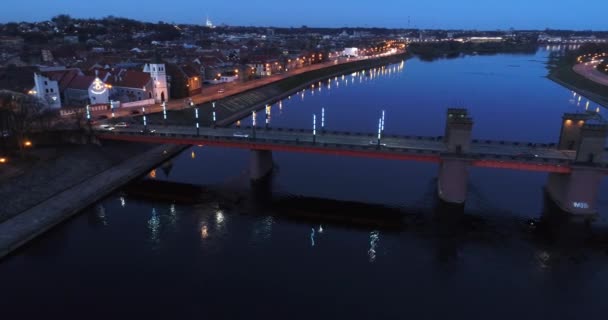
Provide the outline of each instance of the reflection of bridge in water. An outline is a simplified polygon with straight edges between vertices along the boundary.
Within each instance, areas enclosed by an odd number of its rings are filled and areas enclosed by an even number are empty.
[[[98,132],[98,138],[103,139],[142,142],[217,146],[252,150],[251,167],[251,179],[257,180],[267,176],[273,169],[272,151],[302,152],[346,156],[433,162],[440,164],[437,187],[439,197],[449,203],[462,204],[466,201],[468,166],[547,172],[549,177],[546,189],[549,195],[561,209],[572,214],[588,217],[597,214],[597,198],[601,179],[608,171],[608,163],[604,148],[608,129],[607,125],[596,120],[591,113],[564,114],[560,138],[557,144],[530,143],[480,140],[471,140],[473,121],[465,109],[449,109],[444,136],[434,137],[388,136],[369,134],[341,132],[319,132],[311,130],[256,128],[241,129],[229,128],[199,128],[179,126],[155,127],[153,132],[136,128],[118,128],[111,132]]]

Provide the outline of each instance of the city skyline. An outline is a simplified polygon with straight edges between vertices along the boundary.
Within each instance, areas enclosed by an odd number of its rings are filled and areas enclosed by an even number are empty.
[[[277,0],[268,0],[262,5],[247,1],[215,2],[202,5],[192,0],[175,0],[170,7],[162,0],[149,0],[144,11],[138,2],[126,4],[118,0],[106,0],[103,5],[90,5],[74,0],[66,0],[59,3],[46,1],[36,4],[36,10],[28,10],[32,4],[13,0],[5,0],[5,9],[0,15],[0,23],[24,21],[45,21],[59,14],[68,14],[76,18],[99,18],[111,15],[152,22],[160,21],[203,25],[208,16],[217,26],[223,24],[245,26],[298,27],[305,25],[312,27],[328,27],[332,28],[355,27],[416,28],[425,29],[467,29],[490,30],[515,28],[516,29],[535,29],[608,30],[603,22],[602,14],[608,6],[603,0],[593,0],[586,2],[585,6],[578,6],[546,0],[530,1],[516,0],[508,2],[495,0],[488,0],[481,4],[471,0],[460,1],[438,0],[431,3],[404,3],[392,0],[376,1],[373,6],[355,5],[344,0],[329,2],[315,0],[299,3],[296,9]]]

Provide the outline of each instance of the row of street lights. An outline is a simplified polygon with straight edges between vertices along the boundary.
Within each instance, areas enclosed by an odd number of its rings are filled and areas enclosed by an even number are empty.
[[[382,136],[384,132],[385,124],[385,117],[386,115],[385,110],[382,110],[378,123],[377,146],[381,145]],[[256,137],[257,117],[257,113],[254,109],[252,112],[252,136],[254,140]],[[197,134],[197,136],[200,136],[200,125],[199,118],[200,120],[199,107],[194,108],[195,118],[195,123]],[[313,143],[316,143],[317,129],[317,114],[313,113],[313,126],[312,130],[313,138]],[[216,102],[212,102],[212,128],[215,128],[217,123],[216,108]],[[325,108],[321,107],[321,133],[324,133],[326,124]],[[267,105],[265,109],[265,128],[268,129],[271,115],[269,105]],[[144,132],[147,132],[147,117],[145,107],[142,107]],[[162,103],[163,110],[163,119],[167,121],[167,116],[166,101]],[[87,118],[90,123],[90,109],[87,105]],[[237,121],[237,127],[240,127],[240,121]],[[190,102],[190,106],[194,106],[193,102]]]

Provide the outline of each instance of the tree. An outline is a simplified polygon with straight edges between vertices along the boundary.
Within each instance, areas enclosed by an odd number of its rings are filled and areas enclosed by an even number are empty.
[[[0,109],[7,117],[9,132],[15,135],[22,158],[24,155],[24,145],[28,133],[30,133],[36,122],[45,109],[45,103],[38,98],[37,97],[7,90],[0,90]]]
[[[59,29],[63,29],[71,25],[72,23],[72,17],[66,14],[61,14],[52,18],[51,21],[55,23],[55,24]]]

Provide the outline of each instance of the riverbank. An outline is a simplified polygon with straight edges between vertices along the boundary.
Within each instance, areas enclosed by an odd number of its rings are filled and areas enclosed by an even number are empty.
[[[608,107],[608,86],[600,84],[588,79],[574,70],[574,65],[567,57],[563,57],[559,58],[554,58],[550,60],[547,66],[549,73],[547,78],[571,90],[593,102],[604,107]]]
[[[250,115],[252,111],[262,109],[267,105],[287,97],[301,90],[326,79],[362,70],[379,67],[385,65],[400,62],[409,57],[409,53],[400,54],[373,59],[361,60],[331,66],[302,73],[242,92],[215,101],[215,106],[217,125],[223,126],[228,125]],[[180,110],[167,110],[167,125],[192,125],[196,122],[195,112],[191,107]],[[201,126],[212,126],[212,118],[213,106],[211,101],[197,105],[199,112],[199,122]],[[148,122],[151,126],[164,124],[162,113],[156,113],[147,115]]]
[[[110,146],[106,148],[94,146],[85,146],[77,151],[62,155],[64,161],[59,163],[55,162],[29,173],[27,177],[16,177],[22,181],[20,185],[4,182],[0,193],[3,199],[2,212],[5,219],[0,225],[0,259],[60,223],[70,218],[111,193],[130,181],[142,175],[181,152],[188,147],[167,145],[153,146],[138,144],[122,144],[118,146]],[[123,155],[114,155],[114,161],[107,159],[104,170],[104,164],[98,161],[96,166],[88,167],[96,162],[90,157],[99,153],[109,154],[111,150],[117,151],[122,150]],[[50,170],[46,176],[38,177],[46,169]],[[71,162],[71,168],[67,170],[62,167]],[[100,148],[94,151],[86,150],[91,148]],[[55,175],[56,179],[50,176]]]

